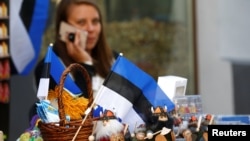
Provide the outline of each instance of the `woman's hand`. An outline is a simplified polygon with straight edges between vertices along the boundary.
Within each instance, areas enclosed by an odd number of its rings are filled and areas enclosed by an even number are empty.
[[[67,52],[68,50],[68,55],[75,61],[80,63],[81,61],[81,63],[88,62],[92,62],[92,59],[90,55],[90,52],[87,52],[85,48],[86,48],[86,42],[82,43],[84,40],[81,40],[81,38],[88,38],[86,37],[80,37],[85,35],[80,33],[82,32],[78,30],[77,30],[75,34],[75,37],[73,42],[71,41],[67,38],[66,44]],[[68,34],[69,36],[69,33]]]

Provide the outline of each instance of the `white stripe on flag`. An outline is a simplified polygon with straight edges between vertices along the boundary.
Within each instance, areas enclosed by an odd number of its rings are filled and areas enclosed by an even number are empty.
[[[129,102],[129,101],[119,94],[114,91],[103,85],[102,85],[98,92],[97,97],[96,97],[94,102],[99,105],[103,107],[105,109],[113,111],[116,115],[116,116],[122,120],[122,123],[128,124],[129,126],[129,130],[131,131],[135,130],[134,129],[135,124],[140,124],[145,123],[133,108],[133,104]]]
[[[35,57],[35,52],[29,36],[27,30],[26,30],[22,21],[19,15],[20,7],[21,9],[22,0],[19,0],[15,1],[11,0],[10,3],[10,45],[11,43],[10,49],[11,57],[13,58],[13,62],[18,72],[18,73],[22,72],[32,59],[33,58]]]
[[[136,112],[133,108],[131,108],[126,115],[127,116],[123,118],[122,121],[124,123],[129,125],[129,131],[132,133],[134,133],[134,131],[137,125],[138,126],[142,124],[146,124],[145,123],[141,118]]]
[[[132,108],[133,105],[126,99],[120,95],[118,94],[114,91],[102,85],[97,95],[96,100],[96,104],[102,105],[101,106],[105,109],[107,109],[112,111],[116,113],[116,117],[117,116],[123,119],[126,115],[128,111]]]
[[[41,78],[39,84],[37,94],[37,98],[39,98],[40,102],[42,100],[46,100],[47,98],[48,93],[49,89],[49,80],[50,82],[49,78]]]

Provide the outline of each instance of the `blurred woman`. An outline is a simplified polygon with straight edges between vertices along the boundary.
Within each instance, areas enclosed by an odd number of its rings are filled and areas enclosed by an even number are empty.
[[[54,47],[53,45],[53,50],[58,56],[66,67],[73,63],[78,63],[82,65],[86,68],[89,73],[92,80],[92,87],[94,94],[98,91],[104,79],[108,74],[112,65],[112,64],[117,56],[117,54],[108,46],[104,32],[103,21],[102,17],[101,12],[97,4],[94,0],[61,0],[57,8],[56,15],[55,29],[56,33]],[[83,96],[88,97],[86,94],[86,83],[84,78],[78,73],[74,73],[74,78],[75,82],[83,92]],[[44,58],[38,64],[35,70],[35,75],[37,86],[38,86],[41,76],[44,63]],[[60,34],[61,31],[60,26],[63,21],[70,26],[74,27],[77,30],[73,33],[67,31],[66,34]],[[56,84],[52,77],[50,77],[50,89],[54,89]],[[84,43],[82,39],[84,38],[82,32],[87,32],[86,43]]]

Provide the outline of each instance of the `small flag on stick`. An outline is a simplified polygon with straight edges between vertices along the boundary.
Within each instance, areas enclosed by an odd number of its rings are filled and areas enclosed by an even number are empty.
[[[65,66],[64,66],[59,58],[54,52],[52,48],[54,44],[50,44],[50,45],[48,48],[44,62],[44,67],[42,72],[42,76],[40,80],[38,88],[37,97],[41,100],[47,99],[48,92],[49,88],[50,76],[54,79],[57,84],[59,85],[60,81],[60,78],[62,74],[65,69]],[[64,84],[64,88],[70,92],[70,93],[75,95],[79,95],[83,92],[80,89],[73,80],[70,75],[67,75]]]
[[[40,101],[43,100],[47,99],[49,87],[50,73],[50,68],[51,56],[52,48],[50,47],[48,47],[48,50],[44,61],[44,65],[41,77],[39,83],[37,94],[37,96]]]
[[[105,109],[111,110],[115,112],[117,117],[121,118],[122,122],[129,124],[130,131],[133,131],[133,127],[137,124],[144,124],[149,120],[150,110],[151,107],[163,106],[167,106],[168,110],[170,111],[174,109],[174,104],[168,97],[161,89],[157,84],[157,82],[149,75],[140,69],[135,65],[124,57],[120,55],[117,59],[113,66],[109,75],[104,82],[95,99],[95,103],[101,106]]]

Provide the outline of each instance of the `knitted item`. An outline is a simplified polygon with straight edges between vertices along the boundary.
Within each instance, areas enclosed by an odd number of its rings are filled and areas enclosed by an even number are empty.
[[[87,108],[89,101],[87,98],[74,96],[69,93],[68,91],[64,90],[63,89],[62,96],[61,94],[64,107],[65,113],[65,114],[70,116],[70,120],[75,120],[82,119],[82,117]],[[48,96],[48,100],[50,100],[53,105],[53,106],[58,107],[57,102],[59,91],[58,91],[59,89],[57,85],[55,88],[55,90],[49,90]]]

